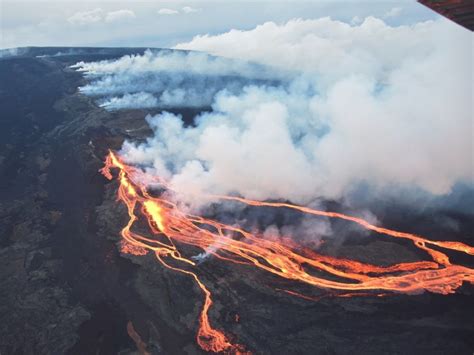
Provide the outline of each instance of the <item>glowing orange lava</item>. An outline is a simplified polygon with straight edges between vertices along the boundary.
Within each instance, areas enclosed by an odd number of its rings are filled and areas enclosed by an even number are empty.
[[[211,292],[198,276],[196,262],[190,257],[184,256],[178,245],[187,245],[201,249],[207,254],[224,261],[252,266],[286,279],[327,290],[330,296],[346,297],[359,296],[384,296],[390,293],[420,293],[426,291],[443,294],[453,293],[464,282],[474,283],[474,268],[453,264],[442,250],[450,250],[474,256],[474,248],[463,243],[448,241],[431,241],[420,236],[376,226],[363,219],[339,213],[323,211],[286,203],[274,202],[264,202],[229,196],[211,196],[223,200],[230,200],[252,206],[261,206],[292,209],[307,214],[345,220],[355,223],[371,231],[391,237],[410,240],[418,248],[427,253],[431,260],[396,264],[385,267],[368,264],[356,261],[325,256],[292,243],[270,240],[236,226],[224,224],[217,221],[185,213],[168,198],[151,196],[144,181],[153,181],[160,184],[162,188],[170,190],[165,181],[158,177],[147,176],[144,172],[126,164],[111,151],[101,172],[106,177],[112,180],[111,168],[118,169],[118,199],[127,207],[129,220],[121,232],[123,239],[122,251],[142,255],[148,251],[153,252],[160,263],[167,268],[191,276],[204,295],[204,303],[200,313],[197,342],[203,350],[215,352],[244,353],[244,347],[234,343],[221,331],[212,327],[208,314],[213,302]],[[154,238],[147,237],[131,230],[139,218],[146,218]],[[319,299],[290,290],[281,290],[287,294],[315,301]],[[326,274],[331,277],[320,276]]]

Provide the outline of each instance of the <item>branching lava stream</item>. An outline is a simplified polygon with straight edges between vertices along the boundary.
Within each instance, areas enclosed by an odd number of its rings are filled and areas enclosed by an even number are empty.
[[[191,277],[204,294],[204,303],[200,313],[197,341],[202,349],[213,352],[240,353],[247,352],[243,346],[232,342],[222,331],[212,327],[208,314],[213,302],[211,293],[198,275],[197,264],[192,257],[184,256],[178,245],[197,247],[223,261],[256,267],[285,279],[306,284],[329,291],[333,296],[348,297],[356,295],[383,296],[390,293],[420,293],[426,291],[442,294],[451,294],[464,282],[474,283],[474,269],[465,266],[453,264],[442,250],[450,250],[474,256],[474,248],[461,242],[443,241],[431,241],[420,236],[375,226],[363,219],[339,213],[323,211],[286,203],[264,202],[229,196],[211,196],[216,199],[230,200],[252,206],[261,206],[292,209],[307,214],[345,220],[359,225],[371,231],[391,237],[409,240],[418,248],[427,253],[431,260],[401,263],[383,267],[346,259],[325,256],[292,243],[265,239],[259,234],[249,232],[237,226],[224,224],[217,221],[185,213],[175,203],[163,197],[153,197],[143,182],[151,179],[170,191],[165,181],[158,177],[147,176],[143,171],[126,164],[114,153],[110,152],[101,171],[106,178],[113,179],[111,169],[118,169],[118,198],[128,209],[129,221],[120,232],[127,251],[141,256],[152,251],[163,266]],[[149,225],[153,238],[135,232],[131,229],[140,218],[145,218]],[[283,290],[287,294],[311,300],[314,299],[291,290]],[[320,276],[326,274],[331,277]]]

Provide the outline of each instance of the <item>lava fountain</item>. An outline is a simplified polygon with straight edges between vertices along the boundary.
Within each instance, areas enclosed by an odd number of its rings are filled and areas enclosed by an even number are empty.
[[[170,187],[163,178],[148,175],[141,170],[126,164],[114,153],[110,151],[100,172],[108,179],[113,179],[112,169],[118,170],[118,200],[126,206],[129,216],[128,221],[121,231],[125,252],[142,255],[152,252],[164,267],[187,275],[193,279],[204,295],[204,302],[199,315],[199,326],[196,339],[201,349],[212,352],[245,353],[244,347],[231,341],[227,335],[212,326],[208,313],[213,304],[212,295],[199,276],[197,263],[193,258],[183,255],[182,246],[186,245],[199,248],[224,262],[242,264],[260,269],[285,279],[313,286],[328,291],[333,296],[348,297],[356,295],[363,296],[378,296],[393,293],[404,293],[413,294],[427,291],[446,295],[452,293],[465,282],[474,283],[474,269],[452,263],[445,252],[454,251],[474,256],[474,248],[461,242],[429,240],[421,236],[376,226],[363,219],[341,213],[324,211],[286,203],[256,201],[238,197],[212,195],[213,199],[230,200],[250,206],[291,209],[305,214],[346,220],[378,234],[411,241],[415,247],[426,253],[430,260],[401,263],[383,267],[351,260],[326,256],[298,245],[294,242],[281,242],[264,238],[262,234],[247,231],[238,226],[225,224],[218,221],[187,213],[164,194],[153,196],[143,181],[153,181],[163,189],[172,192]],[[152,238],[133,231],[133,226],[142,218],[147,220]],[[287,294],[311,300],[318,300],[291,290],[284,290]]]

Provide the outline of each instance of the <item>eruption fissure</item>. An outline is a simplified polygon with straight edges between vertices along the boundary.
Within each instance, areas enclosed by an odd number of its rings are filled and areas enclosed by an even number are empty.
[[[245,352],[244,347],[231,341],[227,335],[212,326],[209,317],[209,310],[213,304],[212,293],[199,276],[196,262],[190,257],[185,256],[181,245],[196,247],[220,260],[258,268],[285,279],[307,284],[328,291],[331,296],[347,297],[356,296],[384,296],[390,293],[418,293],[427,291],[446,295],[452,293],[465,282],[474,283],[474,269],[452,263],[446,253],[439,250],[447,250],[474,255],[474,248],[461,242],[428,240],[421,236],[376,226],[363,219],[340,213],[323,211],[282,202],[265,202],[230,196],[207,196],[216,199],[233,201],[255,207],[288,208],[305,214],[340,219],[355,223],[368,230],[391,237],[407,239],[413,242],[414,246],[429,254],[432,260],[400,263],[388,266],[379,266],[352,260],[322,255],[289,241],[284,243],[264,238],[261,233],[251,233],[238,226],[225,224],[218,221],[186,213],[165,194],[155,197],[150,194],[144,181],[161,184],[165,191],[173,192],[165,180],[148,174],[124,163],[115,153],[110,152],[101,171],[106,178],[113,179],[111,169],[118,169],[118,198],[127,208],[129,219],[121,233],[126,244],[134,247],[125,250],[141,256],[148,251],[153,252],[160,263],[168,269],[190,276],[204,294],[204,303],[200,312],[197,339],[199,346],[206,351],[237,353]],[[154,238],[150,238],[132,231],[134,224],[141,218],[146,219]],[[319,299],[291,290],[282,290],[287,294],[314,301]]]

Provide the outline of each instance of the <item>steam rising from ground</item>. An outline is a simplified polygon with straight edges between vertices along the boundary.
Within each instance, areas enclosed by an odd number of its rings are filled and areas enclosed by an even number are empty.
[[[90,83],[80,88],[81,93],[92,96],[102,97],[98,104],[109,110],[114,110],[131,108],[174,107],[201,107],[208,106],[212,103],[214,95],[219,91],[225,89],[236,94],[240,93],[245,85],[252,83],[260,83],[271,82],[283,78],[282,74],[275,76],[273,71],[260,65],[223,58],[213,57],[203,53],[176,51],[154,51],[148,50],[142,55],[125,56],[115,61],[105,61],[86,63],[80,62],[72,66],[80,71],[84,72],[87,78],[91,79]]]
[[[421,23],[413,26],[391,27],[371,17],[356,27],[326,18],[317,20],[294,20],[282,25],[267,23],[249,31],[233,31],[217,36],[198,36],[188,43],[179,44],[176,48],[199,50],[234,59],[230,61],[201,54],[171,53],[159,54],[148,52],[143,56],[126,57],[114,62],[79,63],[75,66],[87,73],[93,81],[80,90],[86,94],[106,96],[103,106],[110,109],[137,107],[161,107],[212,104],[212,110],[196,117],[194,127],[185,127],[180,117],[167,112],[146,118],[155,134],[144,143],[125,142],[122,153],[128,162],[140,165],[170,179],[175,188],[184,194],[191,192],[207,192],[217,194],[236,194],[255,199],[283,199],[305,204],[318,198],[340,198],[363,182],[374,190],[397,187],[415,187],[436,195],[448,194],[457,182],[473,183],[472,139],[472,33],[444,20]],[[260,63],[260,67],[245,61]]]

